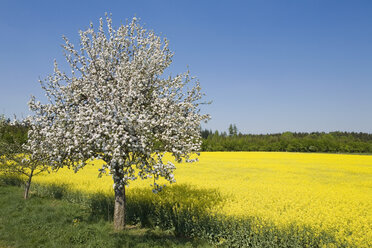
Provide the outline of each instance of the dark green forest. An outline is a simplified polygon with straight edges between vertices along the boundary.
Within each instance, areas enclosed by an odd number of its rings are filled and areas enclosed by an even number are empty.
[[[337,131],[328,133],[322,132],[313,132],[309,133],[301,132],[288,132],[272,134],[246,134],[238,133],[237,125],[230,125],[227,132],[223,132],[213,131],[205,129],[201,131],[203,139],[202,147],[202,151],[275,151],[298,152],[318,152],[341,153],[372,153],[372,134],[357,132],[341,132]]]
[[[202,151],[275,151],[298,152],[355,153],[372,153],[372,134],[357,132],[341,132],[337,131],[328,133],[322,132],[313,132],[309,133],[301,132],[288,132],[272,134],[244,134],[240,133],[235,125],[230,125],[226,132],[221,132],[204,129],[201,133],[203,140],[202,147]],[[11,124],[11,120],[0,117],[0,144],[24,143],[27,139],[27,135],[28,127],[20,123]]]
[[[21,122],[16,121],[12,123],[10,119],[7,119],[0,115],[0,148],[3,147],[8,147],[12,145],[20,145],[24,144],[27,140],[28,126]],[[0,151],[0,155],[1,153],[3,149],[1,149]]]

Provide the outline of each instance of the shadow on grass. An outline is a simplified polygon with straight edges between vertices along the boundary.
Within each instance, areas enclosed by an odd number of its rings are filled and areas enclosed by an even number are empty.
[[[175,223],[178,219],[177,215],[184,211],[188,211],[200,215],[205,214],[213,207],[222,203],[222,198],[220,194],[217,190],[209,189],[199,189],[193,186],[183,184],[179,185],[173,185],[156,194],[153,193],[150,188],[142,189],[132,189],[127,193],[126,214],[126,221],[131,224],[139,224],[144,227],[154,227],[158,226],[167,229],[175,228]],[[114,208],[114,201],[113,197],[102,194],[97,194],[89,196],[89,207],[92,212],[92,218],[102,218],[111,222]]]
[[[197,239],[193,239],[177,237],[171,232],[164,231],[156,228],[155,229],[139,228],[134,228],[132,229],[127,229],[119,233],[112,233],[111,236],[115,243],[115,247],[121,247],[123,244],[127,247],[189,247],[211,247],[207,242]]]
[[[0,247],[92,247],[139,247],[143,248],[147,247],[151,248],[160,247],[210,247],[207,243],[196,239],[176,238],[172,231],[163,231],[158,228],[150,229],[137,226],[133,226],[120,232],[115,232],[111,223],[103,220],[95,221],[90,221],[90,214],[86,207],[82,205],[35,195],[26,201],[22,197],[22,188],[13,186],[1,186],[0,191]]]
[[[211,209],[223,205],[223,198],[217,189],[202,189],[186,184],[177,184],[165,188],[157,194],[153,193],[150,187],[141,189],[131,188],[127,190],[126,203],[126,222],[130,225],[137,225],[150,228],[159,227],[165,230],[172,230],[177,234],[181,235],[184,231],[191,232],[193,223],[209,215]],[[44,185],[32,184],[32,190],[37,196],[58,199],[64,199],[70,202],[82,204],[90,213],[89,221],[94,222],[101,220],[113,221],[114,203],[114,196],[102,193],[92,194],[84,194],[83,192],[71,191],[67,185],[51,184],[53,185]]]

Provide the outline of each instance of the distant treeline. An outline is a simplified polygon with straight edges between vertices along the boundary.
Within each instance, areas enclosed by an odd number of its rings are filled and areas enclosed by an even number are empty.
[[[16,143],[20,144],[24,144],[27,140],[28,127],[20,122],[16,122],[12,123],[10,119],[6,119],[4,116],[0,115],[0,148],[2,144],[3,145],[11,145]],[[0,153],[1,155],[1,150]]]
[[[203,140],[202,147],[202,151],[276,151],[299,152],[320,152],[343,153],[372,153],[372,134],[352,132],[329,132],[331,133],[320,132],[304,133],[288,132],[273,134],[245,134],[239,133],[236,125],[230,125],[228,132],[221,132],[204,129],[201,133]],[[10,120],[0,115],[0,144],[26,143],[27,139],[28,127],[16,122],[12,124]]]
[[[201,131],[203,139],[202,147],[202,151],[276,151],[299,152],[319,152],[342,153],[372,153],[372,134],[352,132],[329,132],[331,133],[320,132],[304,133],[288,132],[273,134],[244,134],[238,133],[235,125],[230,125],[228,132],[222,132],[207,130],[203,130]]]

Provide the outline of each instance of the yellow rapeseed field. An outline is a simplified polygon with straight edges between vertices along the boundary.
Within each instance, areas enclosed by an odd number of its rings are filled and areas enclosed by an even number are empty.
[[[361,155],[317,154],[271,152],[203,152],[200,157],[200,162],[190,164],[182,163],[177,165],[176,176],[177,184],[188,184],[205,189],[218,189],[225,199],[222,205],[210,210],[223,214],[239,218],[250,217],[256,217],[262,220],[262,226],[265,222],[271,223],[280,228],[285,228],[292,224],[309,226],[315,230],[332,234],[341,243],[347,243],[362,247],[372,246],[372,156]],[[87,166],[76,174],[71,170],[63,169],[56,173],[40,175],[34,178],[34,182],[41,184],[68,184],[71,189],[92,193],[101,192],[113,195],[112,180],[109,176],[97,178],[99,161],[95,161],[92,166]],[[150,181],[137,180],[131,184],[128,190],[128,195],[133,188],[145,187],[150,189]],[[260,222],[255,229],[260,230]]]

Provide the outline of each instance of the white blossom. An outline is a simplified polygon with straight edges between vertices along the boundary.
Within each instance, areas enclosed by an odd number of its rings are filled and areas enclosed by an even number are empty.
[[[112,174],[115,189],[120,189],[136,178],[164,178],[170,182],[174,182],[174,164],[164,160],[164,153],[169,152],[180,162],[182,158],[191,163],[190,155],[198,151],[201,145],[200,122],[209,118],[210,116],[201,114],[199,109],[203,95],[198,81],[190,76],[188,72],[171,77],[164,77],[163,72],[172,62],[173,53],[168,49],[168,41],[143,28],[134,17],[130,23],[114,29],[110,17],[106,17],[107,29],[106,31],[101,17],[97,32],[92,25],[86,31],[80,31],[80,43],[78,49],[65,37],[64,53],[71,70],[69,73],[60,71],[58,64],[54,61],[54,73],[40,82],[48,98],[48,102],[43,104],[32,97],[29,103],[30,109],[36,113],[30,120],[33,124],[29,134],[28,149],[46,155],[51,166],[58,168],[65,166],[78,170],[90,160],[99,158],[104,161],[100,173]],[[163,187],[154,182],[155,192]]]

